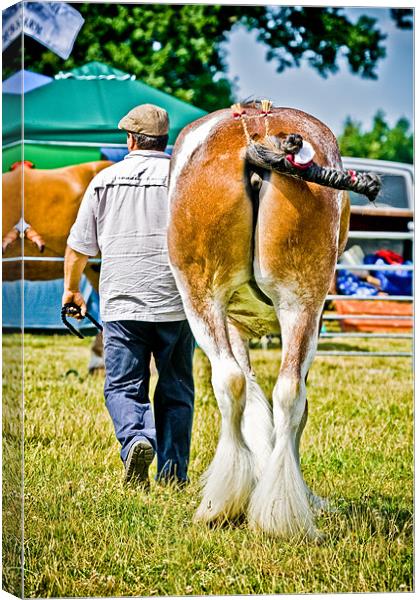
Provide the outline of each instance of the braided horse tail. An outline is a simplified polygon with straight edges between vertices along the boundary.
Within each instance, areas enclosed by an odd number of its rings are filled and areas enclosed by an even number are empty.
[[[369,201],[374,202],[381,189],[381,180],[379,174],[367,172],[344,171],[328,167],[322,167],[311,161],[304,165],[299,164],[294,161],[294,157],[303,147],[303,137],[298,134],[291,134],[279,143],[278,139],[271,137],[267,139],[271,147],[249,140],[246,153],[246,160],[253,165],[282,174],[290,175],[299,179],[335,189],[353,191],[365,195]]]

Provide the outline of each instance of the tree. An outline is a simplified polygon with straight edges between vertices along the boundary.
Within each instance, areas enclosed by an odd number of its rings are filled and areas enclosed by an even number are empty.
[[[354,121],[349,117],[346,121],[343,133],[338,139],[341,152],[344,156],[352,156],[386,160],[409,163],[413,163],[413,135],[410,131],[410,124],[406,118],[400,118],[394,127],[390,127],[385,120],[385,115],[382,111],[378,111],[373,120],[373,125],[371,131],[362,131],[361,123]]]
[[[344,56],[352,72],[366,78],[376,78],[375,69],[378,63],[386,54],[384,43],[386,37],[380,30],[375,19],[363,15],[353,24],[342,8],[327,7],[229,6],[193,4],[185,5],[151,4],[138,5],[118,3],[112,4],[74,3],[74,7],[82,13],[86,21],[77,37],[72,56],[66,62],[29,38],[25,38],[25,67],[46,74],[52,74],[95,60],[107,63],[135,75],[146,83],[205,109],[212,110],[229,105],[233,99],[234,82],[228,80],[225,75],[226,67],[223,43],[234,27],[244,26],[250,31],[256,31],[259,40],[267,46],[267,59],[276,62],[279,73],[290,66],[299,66],[304,59],[323,77],[338,71],[338,57]],[[4,77],[20,68],[20,62],[12,59],[19,42],[15,41],[4,54]],[[391,15],[398,26],[407,28],[412,23],[412,10],[394,9]]]

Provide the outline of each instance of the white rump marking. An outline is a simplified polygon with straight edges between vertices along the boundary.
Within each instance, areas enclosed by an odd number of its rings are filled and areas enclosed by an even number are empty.
[[[212,129],[225,115],[218,115],[209,119],[186,134],[181,147],[176,156],[172,168],[170,179],[169,195],[170,197],[177,178],[190,159],[195,149],[205,141]]]

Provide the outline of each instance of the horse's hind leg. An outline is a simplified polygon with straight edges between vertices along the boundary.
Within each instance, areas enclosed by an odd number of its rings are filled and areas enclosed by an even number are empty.
[[[203,498],[195,516],[195,520],[212,521],[235,517],[245,510],[254,484],[254,467],[252,455],[244,440],[241,427],[246,397],[246,375],[233,355],[229,340],[223,304],[220,299],[216,300],[210,297],[199,305],[194,303],[194,293],[190,289],[189,299],[185,304],[186,313],[197,342],[207,355],[211,363],[212,371],[212,384],[221,414],[221,431],[215,455],[203,478]]]
[[[295,297],[288,302],[283,301],[278,303],[277,312],[281,328],[283,345],[281,369],[273,393],[273,404],[275,443],[268,465],[253,494],[250,507],[250,521],[265,531],[279,535],[288,536],[298,533],[304,533],[310,537],[318,537],[308,495],[308,489],[301,474],[299,456],[299,440],[305,423],[306,395],[305,379],[316,351],[319,320],[322,306],[306,307]]]
[[[228,322],[228,330],[230,343],[235,357],[245,374],[246,378],[246,402],[242,424],[242,432],[246,443],[253,455],[255,467],[255,477],[258,480],[265,468],[273,448],[272,438],[273,436],[273,429],[272,410],[270,405],[257,381],[251,365],[247,339],[232,322]]]

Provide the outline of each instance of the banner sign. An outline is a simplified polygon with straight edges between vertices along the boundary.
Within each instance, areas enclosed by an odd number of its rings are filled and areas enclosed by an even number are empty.
[[[2,12],[2,43],[3,51],[22,33],[22,24],[23,4],[16,4],[9,7]]]
[[[77,35],[85,20],[78,11],[66,3],[60,2],[27,2],[9,7],[3,11],[3,52],[22,32],[30,36],[48,48],[63,59],[67,59],[70,55]]]

